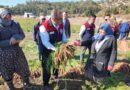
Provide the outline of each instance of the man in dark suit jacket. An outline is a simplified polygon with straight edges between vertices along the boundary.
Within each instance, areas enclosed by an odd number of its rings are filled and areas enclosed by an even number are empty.
[[[67,38],[70,38],[71,34],[70,25],[70,21],[68,19],[68,13],[67,12],[63,12],[63,22],[65,30],[65,35],[66,33]]]

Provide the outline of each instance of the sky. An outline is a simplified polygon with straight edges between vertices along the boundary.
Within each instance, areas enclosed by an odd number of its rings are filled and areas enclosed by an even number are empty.
[[[28,0],[0,0],[0,5],[9,6],[15,6],[15,5],[24,3]],[[78,0],[49,0],[47,1],[54,2],[58,2],[61,1],[59,2],[66,1],[80,1]],[[98,0],[94,0],[96,1]]]

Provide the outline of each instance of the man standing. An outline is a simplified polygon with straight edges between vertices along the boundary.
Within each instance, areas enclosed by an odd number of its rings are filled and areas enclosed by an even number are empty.
[[[63,12],[63,24],[65,29],[65,33],[68,39],[69,37],[70,39],[71,34],[70,25],[70,21],[68,19],[68,13],[67,12]]]
[[[40,25],[42,25],[45,21],[46,20],[45,16],[41,15],[39,18],[39,22],[34,25],[33,32],[33,38],[36,43],[38,42],[38,33]]]
[[[67,42],[67,38],[65,34],[65,31],[63,27],[62,20],[62,12],[57,10],[53,10],[51,13],[51,16],[49,20],[45,21],[46,22],[42,25],[41,25],[39,29],[40,29],[40,33],[41,43],[38,44],[41,44],[43,49],[42,52],[42,63],[43,73],[44,89],[47,90],[52,90],[52,89],[49,84],[50,74],[51,76],[50,71],[50,67],[48,70],[48,66],[47,64],[49,63],[47,63],[49,59],[49,55],[50,55],[52,51],[56,51],[56,49],[54,45],[55,44],[61,41],[63,42]],[[58,76],[58,69],[56,69],[54,73],[54,76],[55,74],[57,78]]]
[[[45,22],[46,18],[44,15],[40,15],[39,20],[39,22],[34,25],[33,30],[33,39],[37,45],[38,49],[39,53],[38,51],[39,55],[39,60],[41,60],[41,55],[42,47],[40,47],[39,42],[39,27]]]
[[[127,39],[127,33],[129,30],[129,23],[128,22],[124,20],[119,26],[119,28],[118,26],[119,32],[120,34],[119,39],[121,43],[121,47],[123,51],[124,49],[125,53],[128,49],[129,51],[130,49],[128,45],[128,43],[126,39]]]
[[[111,17],[111,15],[109,14],[107,14],[104,16],[104,20],[107,22]]]
[[[87,22],[83,25],[81,27],[79,35],[81,46],[81,50],[80,59],[81,65],[83,63],[84,55],[87,48],[88,48],[89,52],[90,55],[90,51],[92,42],[92,38],[94,34],[95,25],[94,22],[95,24],[96,15],[91,14],[91,15],[88,16],[88,18]]]

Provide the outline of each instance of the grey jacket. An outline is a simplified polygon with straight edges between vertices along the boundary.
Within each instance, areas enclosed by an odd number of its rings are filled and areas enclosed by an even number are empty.
[[[0,48],[14,46],[9,44],[11,43],[9,43],[11,38],[13,37],[14,38],[17,40],[21,40],[24,39],[25,35],[22,30],[19,24],[20,23],[14,22],[12,19],[12,22],[10,26],[5,26],[1,24],[3,23],[0,23]]]
[[[95,46],[97,41],[95,41],[92,45],[91,49],[91,53],[90,58],[93,58],[94,62],[93,60],[94,63],[98,62],[102,62],[104,64],[104,68],[108,66],[109,65],[113,66],[117,56],[116,43],[115,38],[113,37],[111,37],[107,40],[106,40],[98,52],[96,54]]]

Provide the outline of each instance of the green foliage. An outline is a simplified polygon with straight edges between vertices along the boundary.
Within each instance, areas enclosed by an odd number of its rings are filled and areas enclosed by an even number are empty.
[[[38,16],[41,12],[42,13],[45,15],[49,15],[51,10],[56,8],[57,9],[61,10],[62,11],[66,11],[71,14],[74,15],[74,14],[82,16],[86,16],[91,11],[96,14],[101,15],[103,16],[104,11],[106,12],[110,12],[112,14],[126,14],[130,13],[130,4],[127,3],[123,1],[122,2],[118,2],[121,0],[113,0],[115,1],[111,0],[101,0],[98,2],[94,2],[94,0],[87,0],[83,1],[83,0],[76,2],[50,2],[37,0],[39,1],[35,0],[31,0],[29,1],[28,1],[24,4],[19,4],[15,6],[11,7],[5,6],[7,8],[9,8],[14,15],[23,15],[25,11],[26,12],[31,12]],[[1,5],[0,7],[4,7],[4,6]],[[100,13],[100,14],[97,13],[101,12]]]
[[[37,20],[35,19],[27,19],[15,18],[15,20],[16,20],[21,24],[23,28],[24,28],[23,30],[25,31],[26,37],[24,41],[20,44],[25,53],[26,56],[29,64],[30,68],[35,70],[37,69],[41,69],[41,61],[38,60],[38,52],[37,47],[33,40],[32,39],[32,34],[31,32],[27,32],[27,29],[31,30],[33,26],[34,22],[35,24]],[[99,88],[104,88],[105,85],[105,89],[102,90],[129,90],[129,89],[122,81],[121,83],[122,79],[123,81],[124,75],[125,74],[119,73],[115,74],[112,74],[112,77],[107,78],[104,83],[104,87],[103,85]],[[77,65],[80,63],[79,59],[80,51],[80,47],[78,47],[77,46],[76,50],[75,54],[76,53],[74,58],[70,60],[69,61],[66,66],[66,69],[68,69]],[[72,35],[74,37],[73,35],[76,35],[74,34],[78,35],[80,27],[79,25],[72,25]],[[126,53],[119,53],[118,56],[125,56],[127,60],[128,59],[129,61],[130,57],[130,53],[128,52]],[[83,90],[87,90],[85,86],[83,84],[82,88]],[[29,23],[31,23],[28,28],[27,25],[27,21]],[[72,41],[76,38],[70,38],[72,39],[69,41]],[[54,87],[57,89],[54,90],[58,90],[57,88],[59,88],[58,86]],[[26,27],[23,27],[23,26],[27,26]],[[89,52],[85,53],[88,54],[88,53]]]
[[[86,86],[84,85],[80,86],[82,87],[82,90],[87,90]]]
[[[55,68],[59,68],[59,67],[58,63],[56,66],[54,63],[54,55],[55,51],[51,51],[51,52],[47,61],[47,68],[49,72],[49,69],[52,74],[53,72],[54,67]],[[61,43],[57,43],[54,45],[56,49],[56,53],[59,49],[59,45],[60,47]]]
[[[59,90],[59,86],[55,86],[54,89],[55,90]]]
[[[80,31],[80,25],[72,25],[71,27],[72,33],[79,33]]]
[[[57,2],[53,3],[41,1],[29,1],[27,2],[25,3],[27,4],[19,4],[13,7],[10,7],[10,11],[11,10],[13,14],[22,15],[25,13],[23,12],[31,12],[35,14],[35,15],[39,15],[41,12],[45,14],[43,15],[47,15],[51,13],[50,12],[51,10],[56,8],[57,9],[61,10],[62,11],[66,11],[72,14],[84,14],[88,13],[86,11],[90,9],[90,11],[94,11],[92,12],[96,13],[100,10],[100,6],[96,3],[92,1],[86,2]]]
[[[118,7],[112,7],[111,9],[111,13],[115,14],[119,14],[119,10]]]
[[[124,54],[126,58],[126,59],[130,61],[130,52],[128,52],[124,53]]]
[[[16,17],[18,18],[13,18],[18,22],[20,22],[21,28],[26,32],[32,32],[33,26],[39,21],[36,19],[32,19],[20,17]],[[21,20],[21,18],[22,18],[22,19]]]

